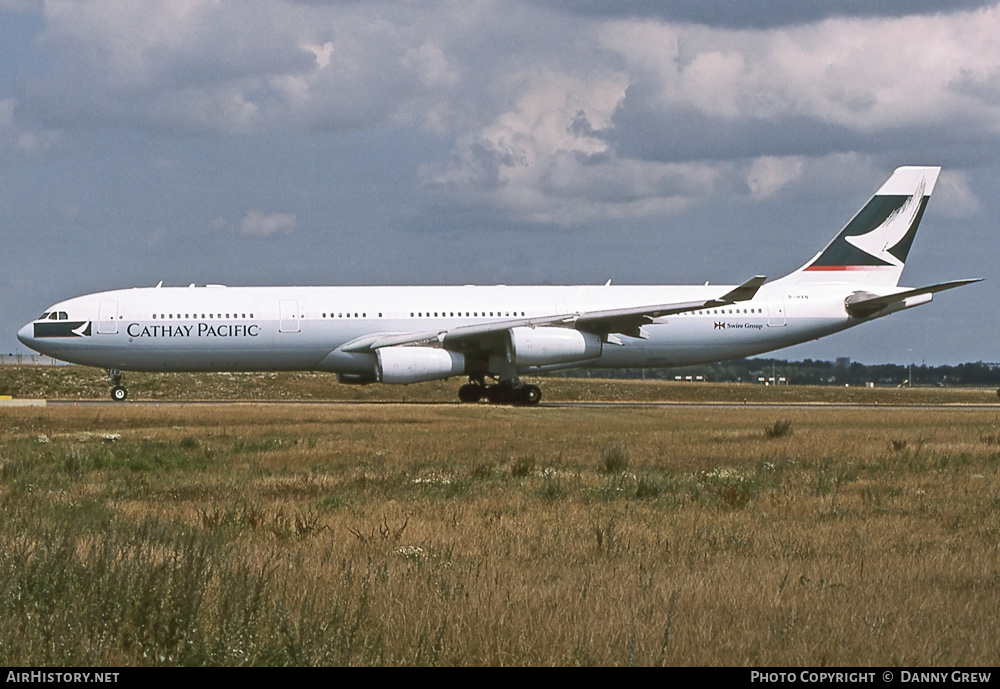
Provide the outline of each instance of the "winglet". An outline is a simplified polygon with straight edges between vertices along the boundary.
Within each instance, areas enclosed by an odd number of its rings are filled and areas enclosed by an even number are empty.
[[[766,281],[766,277],[761,275],[756,275],[714,301],[723,304],[728,304],[743,301],[749,301],[754,297],[759,289]]]

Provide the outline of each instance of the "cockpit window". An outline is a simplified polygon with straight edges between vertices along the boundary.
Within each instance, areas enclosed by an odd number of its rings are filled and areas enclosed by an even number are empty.
[[[50,320],[58,320],[58,313],[56,312],[51,312],[48,318]]]
[[[68,320],[68,316],[67,312],[58,312],[58,319],[61,320]]]
[[[49,312],[45,312],[36,320],[44,320],[48,318],[49,314]]]

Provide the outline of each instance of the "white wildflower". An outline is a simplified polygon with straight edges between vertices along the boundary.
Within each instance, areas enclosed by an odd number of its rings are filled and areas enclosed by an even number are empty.
[[[427,557],[424,549],[418,546],[401,546],[396,549],[396,553],[408,559],[424,559]]]
[[[412,483],[416,484],[437,485],[450,485],[454,481],[449,477],[445,477],[434,475],[426,477],[420,477],[413,479]]]

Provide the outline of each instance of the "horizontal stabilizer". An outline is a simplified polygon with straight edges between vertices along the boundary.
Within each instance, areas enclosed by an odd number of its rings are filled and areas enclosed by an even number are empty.
[[[846,301],[845,305],[849,314],[859,318],[869,317],[884,309],[897,304],[904,308],[922,303],[931,299],[916,301],[919,297],[929,297],[934,293],[982,281],[982,277],[973,279],[961,279],[887,295],[880,296],[861,291],[853,293]]]

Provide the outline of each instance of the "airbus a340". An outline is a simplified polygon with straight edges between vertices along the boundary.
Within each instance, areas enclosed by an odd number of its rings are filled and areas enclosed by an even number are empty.
[[[758,275],[737,286],[558,286],[310,287],[161,287],[124,289],[81,296],[55,304],[17,333],[20,342],[59,360],[109,369],[114,400],[127,398],[122,371],[323,371],[336,373],[340,383],[406,384],[466,375],[469,382],[459,388],[460,401],[532,405],[541,401],[540,387],[522,382],[520,376],[565,368],[669,367],[718,361],[753,355],[812,340],[930,301],[934,293],[978,281],[966,278],[915,289],[897,285],[940,167],[899,167],[846,226],[821,252],[793,273],[770,282]]]

